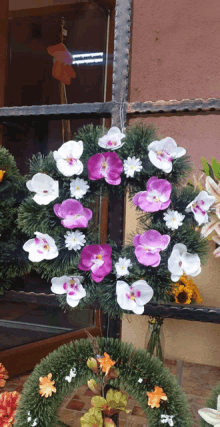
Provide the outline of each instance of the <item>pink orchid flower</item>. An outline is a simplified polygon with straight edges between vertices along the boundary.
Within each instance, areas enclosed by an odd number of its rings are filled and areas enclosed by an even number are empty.
[[[104,244],[100,245],[95,244],[84,247],[81,253],[81,259],[78,267],[80,270],[87,271],[91,270],[91,275],[92,279],[96,282],[101,282],[107,274],[108,275],[112,270],[112,262],[111,258],[112,248],[108,244]]]
[[[140,207],[143,211],[148,212],[155,212],[160,210],[164,210],[171,204],[170,196],[172,189],[171,185],[168,181],[163,179],[159,179],[156,177],[151,177],[147,182],[146,191],[141,192],[137,193],[133,198],[133,204]]]
[[[157,267],[160,263],[161,259],[160,255],[160,251],[166,249],[170,241],[170,235],[161,235],[158,231],[154,230],[149,230],[141,235],[136,235],[133,241],[135,248],[135,254],[137,258],[138,262],[146,266]]]
[[[118,185],[121,183],[121,179],[120,175],[123,170],[123,164],[121,160],[115,152],[108,152],[104,153],[100,153],[96,154],[89,159],[88,164],[89,179],[93,180],[97,180],[103,178],[105,179],[108,184],[114,185]]]
[[[68,199],[61,203],[63,204],[58,204],[54,205],[53,209],[55,214],[60,218],[62,218],[61,224],[66,228],[72,229],[75,228],[85,228],[88,226],[88,222],[92,217],[92,211],[89,209],[83,207],[79,201],[71,199]]]

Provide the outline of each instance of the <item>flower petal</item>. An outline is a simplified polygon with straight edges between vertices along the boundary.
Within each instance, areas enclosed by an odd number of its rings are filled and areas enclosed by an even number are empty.
[[[199,410],[198,411],[199,415],[208,423],[214,426],[218,423],[217,415],[220,415],[218,410],[213,409],[209,408],[203,408]]]
[[[151,286],[149,286],[145,280],[138,280],[132,284],[132,290],[141,292],[140,293],[140,296],[135,296],[136,303],[140,306],[142,306],[146,304],[152,299],[154,292]]]
[[[64,288],[63,285],[70,280],[70,277],[68,276],[62,276],[60,277],[56,277],[52,278],[51,283],[52,283],[51,290],[53,292],[57,294],[63,294],[67,292]]]

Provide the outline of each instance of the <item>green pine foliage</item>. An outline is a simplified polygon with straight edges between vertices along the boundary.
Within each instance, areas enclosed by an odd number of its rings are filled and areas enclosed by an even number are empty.
[[[174,423],[176,427],[192,427],[192,421],[191,416],[186,398],[176,380],[164,366],[158,358],[152,357],[146,350],[136,349],[130,345],[119,340],[99,338],[97,340],[101,355],[107,352],[110,356],[112,360],[116,361],[115,367],[119,370],[119,377],[116,379],[110,379],[109,384],[126,392],[138,401],[146,415],[149,427],[158,427],[161,423],[161,415],[174,415]],[[16,417],[15,427],[31,427],[27,420],[29,410],[32,420],[38,419],[37,423],[42,427],[51,427],[56,425],[58,421],[58,410],[65,397],[69,394],[92,378],[97,379],[93,372],[87,367],[87,361],[89,357],[94,357],[93,349],[89,340],[83,340],[72,342],[68,345],[64,345],[50,354],[37,365],[25,384]],[[52,380],[55,380],[56,393],[47,398],[40,396],[39,391],[39,378],[47,375],[52,372]],[[147,392],[152,392],[155,386],[161,387],[168,397],[168,401],[161,401],[159,408],[151,408],[148,404]],[[72,368],[76,368],[76,375],[69,384],[65,379]],[[142,383],[137,382],[139,378],[143,379]]]
[[[5,292],[3,291],[9,288],[13,280],[24,275],[26,273],[30,271],[30,264],[27,257],[24,253],[22,247],[25,236],[18,228],[16,223],[18,207],[22,200],[26,194],[25,180],[20,174],[16,166],[15,159],[4,147],[0,147],[0,170],[5,172],[2,180],[0,183],[0,296]]]

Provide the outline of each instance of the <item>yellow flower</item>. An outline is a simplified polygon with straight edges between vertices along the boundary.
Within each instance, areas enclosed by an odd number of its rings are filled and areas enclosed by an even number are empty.
[[[150,408],[159,408],[160,406],[160,400],[164,400],[165,401],[167,400],[167,396],[166,395],[163,391],[163,389],[157,386],[156,385],[153,392],[148,392],[146,393],[148,397],[148,405],[152,407]]]
[[[185,304],[189,304],[191,303],[192,291],[183,285],[181,285],[176,289],[175,294],[175,301],[176,303]]]
[[[107,353],[104,353],[104,357],[97,359],[102,369],[102,372],[105,372],[106,374],[107,375],[112,366],[117,362],[114,362]]]
[[[42,398],[43,396],[47,398],[47,397],[52,396],[53,391],[55,393],[56,393],[56,389],[54,386],[55,381],[51,381],[52,375],[50,372],[46,377],[40,377],[39,380],[40,384],[39,386],[40,390],[39,393],[41,394]]]
[[[0,181],[1,183],[4,177],[5,171],[4,170],[0,170]]]
[[[202,299],[199,290],[195,284],[192,279],[188,279],[187,276],[183,275],[179,280],[175,286],[173,287],[172,294],[174,295],[176,303],[186,304],[190,304],[192,301],[198,303],[202,303]]]

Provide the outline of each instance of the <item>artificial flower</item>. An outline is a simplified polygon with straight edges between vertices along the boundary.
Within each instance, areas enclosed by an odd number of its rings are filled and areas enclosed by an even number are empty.
[[[64,236],[65,240],[65,245],[68,249],[69,250],[75,250],[75,251],[79,250],[84,246],[86,242],[85,235],[79,231],[77,230],[74,232],[67,231],[66,235]]]
[[[124,171],[126,175],[126,177],[134,177],[134,173],[136,172],[140,172],[142,168],[142,162],[134,156],[132,158],[130,157],[127,158],[127,160],[124,160]]]
[[[199,415],[209,424],[216,427],[220,427],[220,395],[218,395],[217,400],[217,409],[207,408],[203,408],[199,410],[198,411]]]
[[[100,390],[99,386],[94,379],[89,379],[91,380],[87,381],[88,388],[95,394],[99,394]]]
[[[118,185],[121,183],[121,179],[120,175],[123,170],[123,164],[121,160],[115,152],[109,152],[105,153],[99,153],[94,155],[89,159],[88,164],[89,179],[93,180],[97,180],[103,178],[105,179],[108,184],[114,185]]]
[[[188,279],[187,276],[183,275],[184,276],[181,276],[179,280],[172,288],[172,293],[175,299],[175,302],[184,304],[191,303],[192,301],[196,303],[202,303],[202,299],[199,290],[195,284],[192,279]]]
[[[76,199],[81,199],[87,192],[89,188],[88,182],[82,179],[78,178],[74,179],[76,180],[71,180],[70,185],[70,191],[71,197],[75,198]]]
[[[89,411],[84,414],[80,419],[81,427],[103,427],[103,419],[102,412],[98,409],[94,407],[93,407],[89,409]]]
[[[171,415],[167,415],[161,414],[161,423],[164,424],[166,423],[167,424],[171,427],[175,426],[174,425],[174,421],[173,420],[174,416],[173,415],[169,416]]]
[[[220,246],[218,246],[213,252],[213,253],[215,257],[219,257],[220,255]],[[220,236],[214,236],[212,237],[213,241],[219,245],[220,245]]]
[[[103,148],[112,150],[116,150],[121,147],[124,143],[121,141],[126,135],[122,133],[118,127],[111,127],[107,134],[100,138],[99,137],[98,144],[99,146]]]
[[[69,384],[72,380],[72,377],[73,379],[76,375],[76,369],[75,367],[71,369],[70,370],[70,371],[69,375],[65,377],[65,380],[69,382]]]
[[[157,267],[160,263],[161,258],[160,255],[160,251],[166,249],[170,241],[170,235],[161,235],[158,231],[154,230],[149,230],[141,235],[136,235],[133,240],[135,248],[135,254],[137,258],[138,262],[146,266]]]
[[[152,407],[150,408],[159,408],[160,406],[160,401],[162,400],[166,401],[167,400],[167,396],[166,395],[163,391],[163,389],[157,386],[156,385],[153,392],[148,392],[146,393],[148,397],[148,405]]]
[[[52,393],[56,393],[56,387],[54,387],[55,381],[51,381],[52,375],[52,373],[49,373],[47,376],[39,378],[39,386],[40,390],[39,392],[42,397],[46,397],[47,398],[52,396]]]
[[[87,360],[87,365],[93,372],[97,374],[98,372],[98,363],[96,359],[91,357]]]
[[[10,427],[14,424],[15,420],[16,411],[20,395],[17,391],[9,392],[6,391],[0,394],[0,427]]]
[[[37,204],[42,205],[46,205],[57,198],[59,195],[59,182],[54,180],[49,176],[47,174],[41,173],[36,173],[31,180],[27,181],[26,185],[29,190],[36,193],[33,199]]]
[[[208,193],[215,197],[215,205],[217,213],[218,214],[220,219],[220,183],[219,181],[217,185],[214,180],[209,176],[207,176],[206,179],[206,189]]]
[[[126,258],[127,257],[122,258],[120,257],[118,262],[115,265],[117,276],[117,277],[124,276],[129,274],[128,267],[131,267],[132,265],[131,260]]]
[[[165,221],[167,227],[172,230],[176,230],[177,229],[181,226],[183,221],[185,217],[186,216],[182,214],[177,211],[172,210],[168,209],[166,213],[163,214],[163,218]]]
[[[28,411],[28,416],[27,421],[28,423],[32,422],[32,417],[31,416],[30,411]],[[37,422],[38,420],[36,417],[33,421],[33,423],[31,425],[31,427],[36,427],[37,426]]]
[[[112,366],[114,366],[116,362],[111,359],[109,355],[105,352],[104,351],[104,356],[100,358],[97,359],[99,363],[103,373],[105,373],[107,375]]]
[[[47,234],[43,234],[39,232],[35,232],[34,234],[36,235],[35,239],[31,239],[26,242],[23,246],[23,249],[28,252],[29,252],[29,256],[28,257],[30,261],[35,262],[39,262],[43,260],[50,260],[56,258],[58,255],[58,250],[55,242],[54,239]]]
[[[197,276],[201,271],[201,264],[199,256],[196,254],[191,254],[187,252],[187,248],[184,244],[180,243],[174,245],[172,252],[168,260],[168,268],[171,273],[171,280],[176,283],[185,272],[186,275]]]
[[[75,307],[79,304],[80,300],[86,296],[86,292],[81,283],[84,277],[80,276],[71,276],[73,277],[66,276],[63,276],[59,277],[54,277],[51,281],[52,285],[51,287],[51,291],[59,295],[67,293],[67,299],[66,297],[67,304],[71,306],[71,307]]]
[[[4,387],[6,383],[6,381],[5,380],[9,378],[8,373],[3,364],[1,362],[0,364],[0,387]]]
[[[96,282],[101,282],[104,278],[107,275],[111,272],[112,268],[112,262],[111,258],[112,248],[107,244],[98,245],[94,244],[96,245],[91,245],[84,247],[81,253],[81,259],[78,267],[80,270],[87,271],[91,270],[91,275],[92,279]]]
[[[6,171],[2,170],[0,170],[0,182],[2,182],[4,177],[4,175]]]
[[[139,206],[143,211],[148,212],[155,212],[160,210],[164,210],[171,204],[170,196],[172,189],[171,185],[168,181],[163,179],[159,179],[156,177],[151,177],[147,182],[146,191],[140,192],[135,195],[132,200],[134,205]]]
[[[81,141],[69,141],[65,143],[58,149],[58,151],[53,151],[53,156],[56,162],[56,165],[58,169],[64,176],[68,176],[79,175],[82,173],[83,169],[83,165],[81,161],[79,160],[83,152],[83,142]]]
[[[186,209],[186,212],[193,212],[195,219],[197,222],[199,226],[203,224],[208,222],[208,216],[207,212],[208,212],[211,206],[215,201],[215,197],[208,195],[209,194],[205,191],[201,191],[197,197],[191,202],[187,205]]]
[[[177,145],[173,138],[167,137],[166,138],[159,140],[161,141],[156,140],[149,144],[148,148],[149,152],[148,156],[153,165],[162,170],[166,173],[170,173],[172,170],[172,160],[179,158],[185,155],[186,151],[185,149],[181,147],[177,147]]]
[[[84,208],[80,202],[76,200],[70,199],[68,199],[64,201],[63,200],[62,204],[55,204],[53,208],[55,214],[60,218],[62,218],[61,224],[66,228],[72,229],[75,228],[85,228],[88,226],[88,222],[92,217],[92,212],[89,208]]]
[[[142,383],[144,381],[142,380],[144,379],[140,378],[138,379],[138,383]]]
[[[117,301],[119,305],[122,309],[132,311],[136,314],[142,314],[144,311],[144,305],[148,303],[152,299],[153,295],[153,289],[149,286],[145,280],[138,280],[130,286],[124,281],[117,281],[116,285],[116,289]]]
[[[175,289],[174,293],[173,291],[175,297],[175,301],[176,303],[185,304],[189,304],[191,303],[192,295],[192,290],[187,287],[183,285],[180,285]]]

